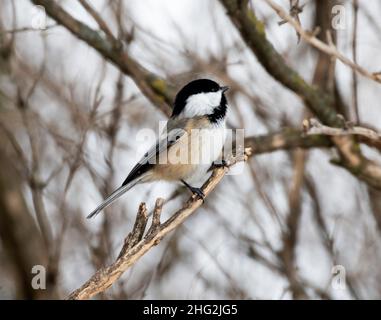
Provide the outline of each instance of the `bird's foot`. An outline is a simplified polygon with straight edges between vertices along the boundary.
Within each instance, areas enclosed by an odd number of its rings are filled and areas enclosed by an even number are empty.
[[[228,167],[228,164],[226,160],[222,159],[221,160],[215,161],[212,163],[212,167],[215,168],[224,168]]]
[[[201,188],[195,187],[192,186],[188,184],[185,180],[181,180],[181,181],[192,193],[200,198],[204,203],[205,195]]]
[[[205,197],[205,195],[201,188],[193,187],[188,188],[190,189],[193,194],[197,196],[204,201]]]

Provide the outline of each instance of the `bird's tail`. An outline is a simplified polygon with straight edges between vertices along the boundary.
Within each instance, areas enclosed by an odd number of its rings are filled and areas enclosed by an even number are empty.
[[[136,179],[138,180],[134,180],[127,184],[122,186],[117,189],[109,196],[94,210],[87,216],[87,220],[95,216],[101,211],[109,205],[115,200],[117,199],[134,186],[142,179]]]

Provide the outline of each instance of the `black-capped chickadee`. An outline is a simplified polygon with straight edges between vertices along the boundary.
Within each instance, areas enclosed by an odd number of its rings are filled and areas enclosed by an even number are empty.
[[[117,189],[92,212],[86,218],[90,218],[96,215],[107,206],[137,184],[159,180],[174,181],[180,181],[195,194],[204,199],[204,194],[200,188],[193,185],[206,177],[207,171],[220,155],[226,138],[225,120],[228,106],[224,93],[229,87],[222,87],[217,83],[208,79],[199,79],[190,82],[177,93],[172,114],[155,146],[150,149],[131,171],[121,186]]]

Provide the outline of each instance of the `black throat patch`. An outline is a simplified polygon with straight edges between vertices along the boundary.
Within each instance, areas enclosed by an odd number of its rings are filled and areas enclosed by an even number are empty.
[[[224,94],[222,94],[221,102],[219,106],[214,108],[213,111],[213,113],[208,115],[208,119],[213,123],[216,123],[225,118],[227,110],[227,100]]]

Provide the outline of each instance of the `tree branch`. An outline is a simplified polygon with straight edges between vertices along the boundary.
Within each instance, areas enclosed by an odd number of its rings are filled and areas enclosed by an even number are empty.
[[[380,142],[381,136],[379,133],[371,129],[359,126],[355,126],[349,125],[344,128],[334,128],[321,124],[316,118],[312,118],[308,120],[306,118],[303,122],[303,126],[307,135],[316,135],[339,136],[356,135],[365,137],[371,140],[375,140],[376,142]]]
[[[257,19],[256,15],[238,0],[220,0],[227,10],[227,14],[240,33],[243,39],[269,74],[286,87],[298,94],[306,103],[314,114],[318,116],[326,125],[341,127],[341,120],[338,118],[333,106],[334,102],[331,96],[326,94],[321,90],[308,84],[296,71],[287,65],[283,58],[276,50],[266,37],[265,28],[262,22]]]
[[[292,16],[288,14],[277,4],[270,0],[263,0],[268,3],[271,8],[285,21],[291,24],[298,34],[307,42],[319,50],[329,55],[338,59],[343,63],[348,66],[353,70],[366,77],[379,83],[381,83],[381,75],[378,73],[372,73],[368,71],[348,58],[338,51],[338,49],[330,38],[330,34],[327,32],[328,40],[328,44],[327,44],[320,40],[312,33],[305,31],[302,27]]]
[[[279,150],[290,150],[296,148],[305,148],[303,149],[316,148],[332,147],[334,146],[331,140],[327,137],[323,135],[312,135],[308,136],[304,135],[303,131],[301,130],[290,128],[286,128],[281,131],[273,133],[263,135],[259,135],[245,138],[245,147],[250,148],[255,155],[272,152]]]
[[[47,266],[49,258],[45,248],[43,239],[34,220],[33,215],[29,212],[22,193],[22,180],[15,167],[14,159],[11,159],[7,153],[7,148],[2,146],[7,144],[1,139],[0,163],[2,168],[0,172],[0,239],[5,255],[3,268],[8,264],[12,267],[11,277],[15,284],[17,297],[21,299],[41,299],[56,296],[49,285],[48,290],[34,290],[31,284],[33,276],[32,268],[37,265]]]
[[[263,23],[255,16],[254,12],[248,9],[247,2],[236,0],[220,0],[227,10],[227,13],[233,23],[237,28],[244,40],[270,75],[285,86],[300,96],[305,102],[308,108],[326,125],[333,127],[344,127],[343,119],[335,112],[335,100],[333,96],[314,86],[309,85],[295,70],[288,66],[281,55],[277,52],[273,46],[267,39]],[[352,136],[336,136],[331,139],[337,147],[340,155],[340,159],[339,164],[350,172],[359,179],[376,188],[381,190],[381,167],[376,163],[363,156],[357,143]]]
[[[87,1],[88,0],[78,0],[83,7],[93,18],[97,23],[100,28],[107,36],[111,41],[113,41],[117,42],[117,40],[112,33],[108,26],[103,19],[98,13]]]
[[[171,110],[170,106],[172,102],[173,94],[172,90],[168,86],[166,81],[155,75],[147,70],[124,51],[120,42],[115,42],[109,36],[106,40],[99,33],[80,21],[74,18],[58,5],[55,1],[49,0],[31,0],[34,4],[43,6],[50,17],[70,31],[76,37],[84,41],[90,46],[96,50],[106,59],[114,64],[125,74],[131,77],[143,94],[166,115],[170,114]]]

